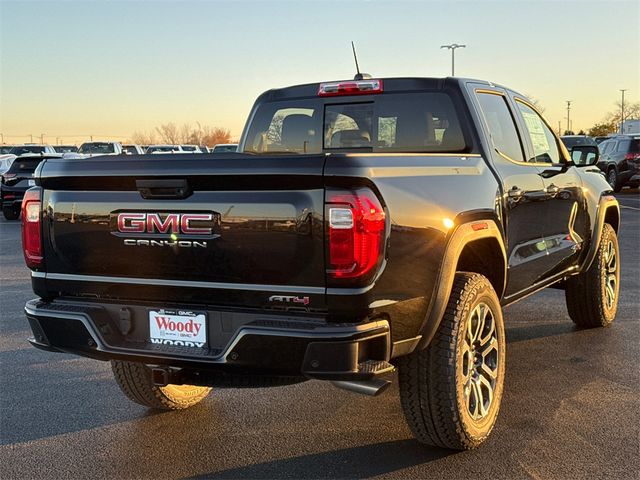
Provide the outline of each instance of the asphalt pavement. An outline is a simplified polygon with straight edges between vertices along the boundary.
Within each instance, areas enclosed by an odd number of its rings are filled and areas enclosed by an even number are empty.
[[[22,263],[19,222],[0,222],[0,479],[46,478],[328,478],[510,478],[640,478],[640,194],[627,190],[618,196],[623,207],[620,239],[622,263],[621,294],[617,320],[607,329],[577,330],[566,314],[563,291],[549,289],[505,309],[508,342],[506,387],[498,423],[490,439],[478,450],[462,453],[422,446],[414,441],[403,419],[396,386],[379,397],[370,399],[315,381],[281,388],[214,391],[201,405],[181,412],[155,413],[129,401],[115,386],[108,363],[36,350],[25,342],[30,333],[21,308],[32,296],[28,271]]]

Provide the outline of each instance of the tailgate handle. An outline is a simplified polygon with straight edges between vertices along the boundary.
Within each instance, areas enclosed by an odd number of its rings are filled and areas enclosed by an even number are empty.
[[[190,196],[192,192],[186,179],[154,179],[152,180],[136,180],[136,186],[141,195],[145,199],[184,199]]]

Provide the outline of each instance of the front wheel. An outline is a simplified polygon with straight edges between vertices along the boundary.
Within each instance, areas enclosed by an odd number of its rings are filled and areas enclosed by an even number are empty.
[[[212,388],[188,385],[174,385],[158,386],[153,384],[151,370],[145,364],[122,361],[111,361],[112,370],[117,383],[125,395],[133,401],[147,407],[163,410],[175,410],[188,408],[202,401],[210,392]]]
[[[612,168],[608,171],[607,176],[607,181],[612,189],[615,191],[613,192],[619,192],[622,188],[622,186],[618,179],[618,177],[617,172],[615,168]]]
[[[566,303],[569,315],[576,325],[587,328],[608,326],[614,320],[617,310],[619,293],[620,265],[619,247],[616,233],[612,226],[604,223],[600,243],[594,260],[589,269],[568,279],[566,283],[565,294]]]
[[[456,275],[447,307],[435,336],[428,347],[400,359],[399,366],[399,378],[400,396],[405,418],[416,438],[421,442],[429,445],[460,450],[476,448],[488,437],[496,422],[502,396],[505,373],[505,337],[502,313],[497,295],[488,279],[480,274],[461,272]]]

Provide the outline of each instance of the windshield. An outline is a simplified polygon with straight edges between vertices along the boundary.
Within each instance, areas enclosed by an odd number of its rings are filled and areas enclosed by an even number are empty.
[[[441,92],[422,93],[370,95],[354,101],[352,97],[323,100],[318,98],[266,103],[259,106],[245,141],[244,151],[251,153],[282,153],[311,154],[326,151],[399,152],[465,152],[467,146],[455,108],[449,95]]]
[[[33,153],[37,154],[42,153],[46,150],[44,146],[16,146],[11,149],[9,153],[13,154],[17,156],[26,154]]]
[[[85,143],[79,148],[78,152],[84,154],[107,154],[115,152],[114,144],[110,143]]]
[[[15,147],[11,146],[0,146],[0,154],[6,154],[10,153],[10,151]]]

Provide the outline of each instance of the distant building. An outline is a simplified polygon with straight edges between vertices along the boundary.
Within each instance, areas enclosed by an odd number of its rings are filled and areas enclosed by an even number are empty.
[[[640,119],[628,119],[623,122],[623,129],[622,133],[625,134],[640,134]]]

